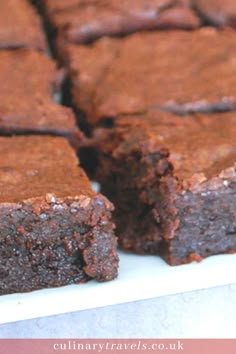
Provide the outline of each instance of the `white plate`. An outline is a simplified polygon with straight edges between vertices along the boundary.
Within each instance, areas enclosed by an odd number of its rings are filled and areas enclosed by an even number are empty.
[[[198,264],[194,263],[175,267],[168,266],[165,262],[158,257],[152,256],[145,256],[131,255],[120,253],[120,270],[118,279],[107,283],[97,283],[94,281],[81,285],[72,285],[60,288],[41,290],[24,294],[16,294],[0,296],[0,323],[14,322],[15,321],[71,312],[105,306],[140,300],[195,290],[236,283],[236,255],[222,255],[210,257]]]

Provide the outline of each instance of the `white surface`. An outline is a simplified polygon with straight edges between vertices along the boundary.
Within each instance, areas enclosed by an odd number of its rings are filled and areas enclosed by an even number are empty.
[[[211,257],[198,264],[194,263],[187,265],[171,267],[158,257],[152,256],[145,256],[129,255],[120,253],[120,273],[119,278],[114,281],[106,283],[97,283],[93,281],[82,285],[74,285],[61,288],[36,291],[31,293],[0,296],[0,323],[4,323],[52,315],[65,313],[123,303],[185,292],[200,289],[209,288],[217,286],[236,283],[236,255],[223,255]]]
[[[64,314],[4,324],[0,325],[0,338],[78,338],[177,338],[236,338],[236,284],[234,285],[227,285],[219,287],[172,295],[116,305]]]

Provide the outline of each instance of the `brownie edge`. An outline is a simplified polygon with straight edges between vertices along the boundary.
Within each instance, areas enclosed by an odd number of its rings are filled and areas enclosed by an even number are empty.
[[[209,115],[176,116],[166,112],[152,111],[143,115],[119,117],[112,129],[98,129],[93,133],[96,144],[98,166],[95,177],[102,183],[102,191],[116,204],[115,217],[120,246],[125,250],[138,253],[162,255],[170,265],[176,265],[200,260],[211,255],[236,252],[236,145],[235,141],[236,131],[236,116],[234,112]]]
[[[114,225],[111,220],[111,213],[114,207],[105,197],[92,191],[89,180],[82,169],[77,166],[78,163],[73,150],[65,139],[61,138],[31,136],[27,137],[0,138],[0,153],[1,157],[0,170],[0,295],[18,292],[26,292],[38,289],[83,283],[91,279],[102,281],[112,280],[117,276],[118,258],[116,250],[117,242],[114,232]]]

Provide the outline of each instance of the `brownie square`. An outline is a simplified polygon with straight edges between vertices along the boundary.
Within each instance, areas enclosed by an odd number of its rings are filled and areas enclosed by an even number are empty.
[[[81,43],[86,43],[104,36],[118,36],[142,30],[150,30],[164,28],[180,28],[191,29],[200,26],[200,20],[190,8],[188,0],[156,0],[152,1],[140,0],[136,1],[128,0],[104,0],[96,1],[90,0],[85,2],[84,0],[44,0],[45,9],[49,22],[59,36],[59,46],[64,42]]]
[[[56,103],[53,98],[54,94],[58,91],[60,86],[61,74],[56,68],[56,64],[53,60],[39,52],[26,49],[20,49],[15,51],[6,50],[0,51],[0,134],[12,134],[35,133],[62,135],[70,137],[77,134],[77,130],[75,118],[71,110]]]
[[[233,0],[224,0],[226,1],[218,0],[193,0],[193,4],[196,9],[201,16],[205,21],[208,25],[209,24],[217,26],[227,26],[227,25],[231,26],[236,27],[236,2]]]
[[[2,0],[0,3],[0,48],[10,49],[26,47],[44,51],[47,49],[45,37],[43,31],[41,20],[39,16],[36,12],[33,6],[26,0]]]
[[[72,149],[64,138],[31,136],[32,137],[0,137],[0,184],[1,188],[0,203],[0,294],[31,291],[36,289],[60,286],[73,283],[77,284],[85,282],[92,278],[102,282],[115,278],[117,274],[118,259],[116,252],[116,239],[113,232],[114,226],[111,220],[112,205],[105,197],[92,191],[90,183],[84,172],[78,165],[78,161]]]
[[[81,46],[69,45],[62,55],[69,68],[73,103],[76,109],[82,111],[90,125],[105,124],[113,121],[121,115],[142,113],[153,108],[177,113],[182,115],[194,112],[201,112],[205,113],[232,110],[236,108],[236,97],[235,93],[236,79],[236,61],[235,31],[229,29],[219,31],[213,28],[204,28],[193,32],[181,31],[173,31],[154,33],[138,33],[122,39],[103,38],[89,46]]]
[[[96,173],[96,178],[102,183],[103,191],[116,205],[115,217],[119,242],[124,250],[141,253],[162,255],[170,265],[176,265],[196,261],[214,254],[236,252],[236,116],[236,112],[221,113],[209,115],[177,116],[170,113],[153,110],[142,114],[122,117],[116,120],[112,129],[98,128],[94,132],[94,148],[97,154],[98,167]]]

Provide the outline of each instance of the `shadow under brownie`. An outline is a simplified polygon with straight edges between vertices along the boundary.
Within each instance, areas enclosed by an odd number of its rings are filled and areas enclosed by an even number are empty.
[[[113,128],[109,129],[99,128],[93,132],[94,148],[97,154],[98,168],[96,174],[97,179],[102,183],[102,190],[116,205],[115,218],[120,245],[127,251],[134,251],[138,253],[155,254],[163,256],[169,264],[174,265],[196,261],[214,254],[236,252],[236,113],[223,113],[208,115],[200,115],[179,117],[172,114],[153,110],[139,115],[121,116],[115,122]]]
[[[82,283],[94,278],[99,281],[106,281],[114,279],[117,275],[118,261],[116,250],[117,241],[113,231],[114,227],[111,218],[112,205],[105,197],[92,191],[90,182],[79,165],[73,150],[64,138],[32,136],[34,137],[0,137],[0,190],[0,294],[31,291],[36,289]]]

